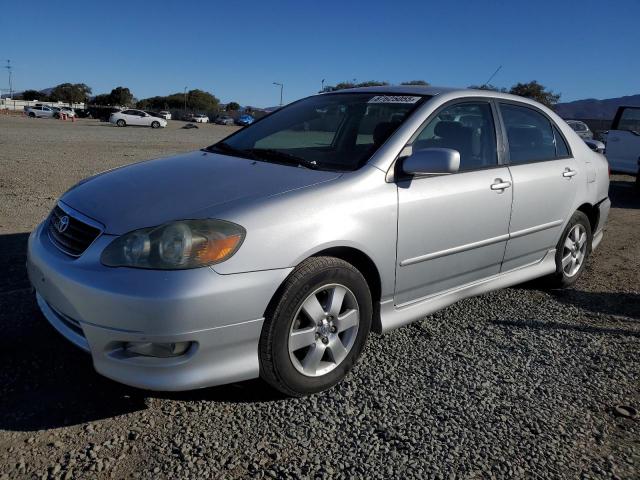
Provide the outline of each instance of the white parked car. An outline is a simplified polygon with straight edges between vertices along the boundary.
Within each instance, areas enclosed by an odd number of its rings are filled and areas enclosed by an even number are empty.
[[[606,153],[612,171],[631,174],[640,178],[640,107],[636,106],[623,106],[618,109],[611,128],[607,134]]]
[[[32,118],[53,118],[56,112],[53,108],[46,106],[35,106],[33,107],[29,107],[25,109],[25,114]]]
[[[77,115],[74,109],[69,107],[62,107],[61,106],[59,114],[64,114],[68,117],[76,117]]]
[[[168,111],[160,111],[158,114],[160,117],[165,119],[166,120],[170,120],[172,117],[171,113]]]
[[[166,127],[167,123],[165,119],[152,116],[142,110],[129,109],[111,114],[109,122],[120,127],[130,126],[145,126],[155,128]]]
[[[193,116],[193,122],[198,123],[209,123],[209,119],[207,115],[202,114],[198,114]]]

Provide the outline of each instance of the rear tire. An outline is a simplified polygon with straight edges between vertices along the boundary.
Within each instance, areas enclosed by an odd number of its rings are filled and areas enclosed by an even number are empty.
[[[585,214],[580,211],[576,211],[572,216],[565,229],[556,247],[556,273],[543,278],[544,285],[548,288],[566,288],[574,284],[582,274],[588,257],[591,252],[592,244],[592,234],[589,220]]]
[[[118,121],[117,119],[116,125],[119,127],[125,127],[126,125],[126,124],[125,120],[121,119],[119,119]]]
[[[347,262],[333,257],[312,257],[301,263],[289,276],[279,290],[267,310],[259,344],[260,373],[262,378],[274,388],[290,396],[301,396],[319,392],[330,388],[342,381],[357,361],[370,331],[372,316],[372,299],[366,280],[356,268]]]
[[[33,112],[29,112],[28,116],[31,118],[36,118],[36,114]]]

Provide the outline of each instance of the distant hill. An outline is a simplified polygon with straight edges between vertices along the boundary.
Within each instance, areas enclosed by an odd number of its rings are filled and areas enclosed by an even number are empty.
[[[596,99],[587,99],[564,103],[558,103],[555,107],[555,111],[562,117],[566,119],[593,119],[612,120],[619,106],[640,106],[640,94],[600,100]]]

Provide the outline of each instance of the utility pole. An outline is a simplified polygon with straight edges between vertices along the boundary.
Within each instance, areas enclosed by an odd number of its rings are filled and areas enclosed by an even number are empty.
[[[274,82],[272,83],[275,85],[280,86],[280,106],[284,105],[283,104],[283,89],[284,85],[282,83]]]
[[[187,105],[187,86],[185,86],[184,89],[184,111],[186,115]]]
[[[13,95],[12,86],[12,71],[11,60],[7,59],[7,65],[4,67],[8,70],[9,82],[9,98],[12,99],[12,93]]]
[[[321,92],[324,92],[324,87],[325,79],[322,79],[321,84]]]

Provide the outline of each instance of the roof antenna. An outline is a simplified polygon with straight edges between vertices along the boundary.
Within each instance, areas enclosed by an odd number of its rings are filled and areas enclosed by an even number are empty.
[[[499,71],[501,70],[502,66],[503,65],[500,65],[489,78],[484,84],[482,84],[481,88],[486,87]]]

